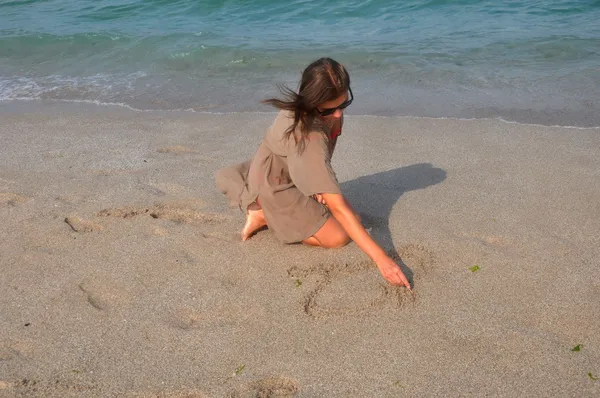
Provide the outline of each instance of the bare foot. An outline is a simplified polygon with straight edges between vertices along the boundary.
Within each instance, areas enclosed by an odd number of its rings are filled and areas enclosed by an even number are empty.
[[[249,209],[247,215],[246,222],[242,230],[241,235],[242,241],[246,241],[253,234],[259,229],[267,225],[264,215],[264,213],[262,209],[255,210]]]

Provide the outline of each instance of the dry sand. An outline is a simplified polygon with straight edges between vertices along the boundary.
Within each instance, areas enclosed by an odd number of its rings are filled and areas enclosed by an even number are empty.
[[[600,348],[600,130],[527,126],[491,120],[453,120],[349,116],[333,162],[343,189],[375,238],[403,261],[415,287],[415,296],[386,284],[364,254],[353,243],[338,251],[279,244],[267,229],[243,244],[237,239],[244,217],[214,188],[213,175],[219,167],[251,157],[274,115],[135,112],[116,108],[32,103],[3,106],[0,116],[0,396],[81,397],[256,397],[535,396],[599,396],[600,388]]]

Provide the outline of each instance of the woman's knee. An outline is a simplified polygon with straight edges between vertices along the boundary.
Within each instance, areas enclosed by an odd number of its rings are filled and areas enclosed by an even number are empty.
[[[337,235],[338,236],[333,237],[329,243],[328,248],[340,248],[346,245],[350,242],[350,237],[344,232],[346,231],[341,231],[343,232]]]
[[[328,219],[324,225],[312,236],[319,242],[319,246],[326,248],[339,248],[344,246],[350,242],[350,238],[340,224],[333,217]]]

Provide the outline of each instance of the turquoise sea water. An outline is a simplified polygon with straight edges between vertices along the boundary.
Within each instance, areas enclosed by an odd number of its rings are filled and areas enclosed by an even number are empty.
[[[283,83],[295,88],[301,72],[310,61],[328,55],[345,64],[350,71],[356,100],[348,112],[352,114],[429,116],[438,117],[500,117],[521,122],[583,126],[600,126],[600,1],[405,0],[253,1],[233,0],[0,0],[0,100],[39,99],[87,101],[122,104],[138,109],[190,109],[214,112],[271,110],[259,101],[277,94],[276,83]]]

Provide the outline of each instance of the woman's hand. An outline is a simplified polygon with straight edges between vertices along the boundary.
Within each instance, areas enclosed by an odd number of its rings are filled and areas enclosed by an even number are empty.
[[[345,199],[342,194],[322,194],[332,214],[352,240],[374,261],[383,277],[390,283],[396,285],[405,286],[409,289],[411,289],[410,283],[400,268],[374,240],[361,224],[359,218]]]
[[[394,285],[404,286],[410,290],[412,289],[408,280],[400,268],[391,258],[387,256],[376,262],[378,268],[382,276],[390,283]]]

